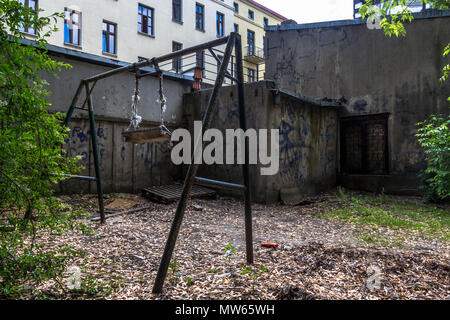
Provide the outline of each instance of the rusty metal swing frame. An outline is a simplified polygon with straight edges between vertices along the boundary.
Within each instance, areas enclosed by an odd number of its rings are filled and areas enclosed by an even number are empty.
[[[203,131],[210,129],[213,112],[216,106],[216,101],[219,90],[227,77],[237,83],[239,116],[240,128],[247,131],[247,124],[245,110],[244,83],[242,56],[242,41],[240,35],[233,32],[228,36],[161,56],[128,65],[81,80],[65,118],[64,125],[68,126],[70,120],[75,109],[80,109],[89,112],[90,130],[96,177],[82,177],[88,180],[95,180],[97,184],[97,189],[101,223],[105,223],[106,219],[104,209],[102,184],[99,161],[98,146],[96,134],[94,110],[92,100],[92,94],[97,81],[125,72],[140,73],[139,69],[148,66],[153,66],[157,71],[156,73],[148,72],[139,76],[157,75],[159,68],[159,63],[204,50],[210,50],[214,47],[226,44],[225,52],[222,61],[218,57],[214,58],[221,64],[208,105],[203,118]],[[153,288],[153,293],[161,293],[185,212],[188,198],[194,183],[223,189],[243,192],[245,203],[245,230],[247,263],[253,264],[253,256],[252,213],[251,209],[248,140],[245,140],[245,162],[243,166],[244,185],[236,184],[196,177],[198,166],[194,161],[195,151],[186,175],[180,200],[178,204],[162,257]],[[227,72],[233,49],[235,49],[237,78]],[[81,107],[75,107],[84,88],[86,92],[86,98]],[[87,103],[89,109],[83,109]]]

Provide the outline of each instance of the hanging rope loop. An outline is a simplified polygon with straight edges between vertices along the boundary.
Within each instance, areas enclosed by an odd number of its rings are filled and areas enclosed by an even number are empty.
[[[131,128],[137,129],[142,121],[142,117],[138,115],[137,106],[140,99],[139,92],[139,77],[137,73],[136,72],[135,81],[135,86],[134,93],[132,97],[131,113],[130,124],[127,130]]]
[[[163,74],[160,70],[159,73],[159,99],[156,101],[160,103],[160,116],[161,124],[163,127],[164,123],[164,118],[163,116],[166,110],[167,99],[164,94],[163,85]]]
[[[166,110],[167,100],[166,96],[164,95],[163,78],[163,73],[154,59],[151,60],[155,68],[159,81],[158,97],[156,102],[160,104],[160,126],[153,128],[137,129],[143,118],[137,114],[137,105],[140,99],[139,94],[139,79],[141,76],[137,70],[136,75],[135,90],[132,98],[131,119],[129,128],[121,134],[125,137],[125,142],[140,143],[145,143],[162,141],[166,141],[170,140],[172,132],[164,125],[164,114]]]

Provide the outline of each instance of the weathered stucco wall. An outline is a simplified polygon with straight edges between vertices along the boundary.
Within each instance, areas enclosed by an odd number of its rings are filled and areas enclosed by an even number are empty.
[[[274,83],[269,81],[262,81],[257,83],[246,84],[245,88],[247,123],[248,128],[258,129],[280,129],[280,152],[279,159],[280,171],[275,176],[261,176],[260,171],[261,165],[251,165],[252,200],[262,203],[277,202],[282,188],[297,187],[306,195],[313,194],[336,185],[336,154],[337,142],[336,138],[337,118],[337,110],[312,106],[298,99],[281,96],[275,99]],[[236,86],[229,86],[221,89],[211,127],[219,129],[223,132],[227,129],[234,129],[239,127],[238,99]],[[192,134],[193,131],[193,120],[201,120],[212,90],[203,90],[198,92],[185,95],[185,107],[186,123]],[[235,183],[242,183],[242,170],[240,165],[202,165],[199,169],[198,176]]]
[[[272,98],[270,92],[267,88],[270,84],[266,82],[257,82],[259,83],[246,84],[245,88],[247,123],[247,127],[255,129],[268,129],[269,100]],[[239,128],[238,96],[236,86],[227,86],[221,88],[217,99],[217,104],[212,117],[211,128],[218,128],[225,135],[225,129],[235,129]],[[193,129],[194,121],[201,121],[212,91],[212,89],[209,89],[187,94],[184,96],[185,113],[185,124],[193,136]],[[207,178],[233,183],[243,184],[243,174],[241,165],[200,165],[197,176]],[[259,174],[259,165],[250,165],[250,173],[252,186],[251,195],[252,199],[259,202],[263,202],[265,197],[267,181]],[[224,156],[226,155],[224,140]]]
[[[144,187],[167,184],[171,183],[181,178],[181,171],[171,164],[169,146],[168,142],[149,143],[136,145],[125,142],[121,134],[128,127],[128,123],[116,121],[96,121],[96,131],[99,148],[100,163],[104,192],[139,192]],[[95,176],[95,173],[90,135],[89,121],[85,119],[74,119],[70,124],[70,137],[65,147],[70,157],[78,156],[82,157],[81,165],[86,168],[80,174],[87,176]],[[96,192],[96,182],[89,182],[72,179],[61,184],[60,192],[68,194],[73,193],[91,193]]]
[[[298,188],[304,196],[310,196],[329,189],[336,185],[337,160],[337,148],[338,144],[337,137],[338,110],[329,108],[312,105],[294,98],[286,97],[281,97],[280,103],[271,105],[271,127],[280,129],[280,171],[278,175],[268,177],[268,194],[273,196],[283,188]]]
[[[131,103],[134,92],[135,84],[135,78],[133,73],[122,73],[117,75],[98,81],[95,87],[92,97],[96,116],[111,119],[117,119],[129,121],[131,113]],[[52,94],[49,100],[52,104],[52,110],[59,112],[67,112],[73,97],[78,87],[79,81],[112,69],[101,65],[86,62],[78,61],[63,57],[58,57],[57,60],[66,62],[72,65],[72,70],[64,69],[57,74],[57,78],[47,76],[49,83],[48,89]],[[138,112],[143,118],[143,120],[148,121],[160,122],[160,106],[157,101],[158,97],[159,84],[158,79],[150,76],[149,77],[141,78],[139,82],[139,95],[141,99],[138,106]],[[184,93],[189,91],[190,84],[171,80],[167,77],[163,81],[164,92],[168,99],[167,110],[164,117],[168,124],[175,125],[179,124],[182,117],[183,111],[182,106]],[[85,98],[84,89],[79,101],[80,107]],[[75,110],[74,117],[85,113],[83,111]]]
[[[125,73],[99,81],[95,88],[93,95],[93,102],[96,118],[96,132],[99,146],[100,162],[104,192],[138,192],[144,187],[171,183],[181,178],[181,168],[173,165],[170,159],[169,142],[161,142],[136,145],[125,143],[121,133],[126,130],[129,124],[131,99],[133,92],[135,79],[133,73]],[[51,111],[65,113],[68,109],[76,89],[81,79],[109,70],[110,68],[90,63],[59,57],[58,60],[62,60],[72,65],[72,69],[59,72],[56,78],[48,75],[44,76],[50,84],[48,90],[52,93],[48,100],[52,103]],[[95,176],[88,115],[85,111],[76,110],[69,125],[71,129],[70,137],[65,146],[69,156],[82,156],[82,164],[85,168],[80,175]],[[143,128],[159,125],[160,113],[160,107],[157,101],[158,79],[151,77],[147,77],[140,80],[140,102],[138,106],[138,112],[143,118]],[[167,126],[173,130],[180,125],[183,112],[182,106],[184,93],[189,91],[189,83],[165,79],[164,88],[168,101],[167,110],[164,117],[167,121]],[[61,183],[58,191],[64,193],[79,193],[96,192],[95,182],[88,182],[74,179]],[[78,107],[85,100],[84,92],[79,99]]]
[[[283,27],[269,27],[267,34],[267,51],[266,78],[274,80],[278,86],[302,94],[318,98],[339,98],[344,96],[349,102],[341,116],[389,113],[388,132],[389,171],[393,184],[391,189],[411,190],[412,180],[398,179],[398,176],[414,178],[424,166],[423,155],[415,137],[416,123],[422,121],[432,113],[449,113],[447,99],[450,94],[450,83],[443,84],[438,81],[445,63],[441,53],[450,40],[450,17],[445,16],[428,19],[415,19],[412,24],[407,25],[407,37],[393,38],[386,37],[381,30],[370,30],[363,24],[350,21],[337,23],[333,26],[324,27],[319,24],[311,26],[305,25],[283,26],[287,30],[280,31]],[[370,183],[352,185],[370,189],[374,185],[372,176]],[[382,176],[383,182],[379,187],[390,185],[389,178]],[[358,177],[358,181],[364,181],[363,177]],[[402,181],[409,185],[400,186]],[[417,185],[418,181],[413,179]]]

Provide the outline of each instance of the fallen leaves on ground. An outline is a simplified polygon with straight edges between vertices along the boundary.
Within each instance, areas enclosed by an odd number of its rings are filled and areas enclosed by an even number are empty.
[[[177,262],[169,271],[162,296],[152,294],[152,287],[177,204],[164,205],[152,203],[135,195],[123,195],[109,196],[106,203],[128,203],[133,200],[134,207],[152,205],[150,210],[123,215],[116,222],[103,225],[86,221],[96,232],[84,235],[74,231],[62,236],[40,235],[40,241],[53,248],[67,244],[85,252],[71,264],[81,267],[83,276],[94,276],[101,281],[115,281],[119,283],[114,289],[91,298],[112,299],[450,299],[450,266],[448,262],[448,243],[412,238],[403,249],[365,247],[356,239],[357,227],[349,223],[324,219],[312,214],[324,208],[323,202],[319,207],[313,203],[304,206],[254,205],[253,216],[255,265],[246,270],[243,203],[232,199],[206,200],[191,200],[188,209],[192,209],[195,204],[203,210],[187,210],[172,260]],[[77,207],[96,211],[96,198],[92,195],[62,198]],[[63,293],[50,281],[43,289],[59,298],[74,298]],[[374,266],[379,269],[379,287],[373,288],[369,285],[370,271]],[[225,258],[223,249],[231,242],[237,252]],[[263,241],[275,242],[280,245],[277,249],[260,247]]]

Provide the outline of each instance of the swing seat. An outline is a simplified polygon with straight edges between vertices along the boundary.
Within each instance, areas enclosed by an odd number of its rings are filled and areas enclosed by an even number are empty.
[[[166,141],[170,141],[171,137],[171,133],[169,129],[165,125],[161,125],[161,126],[153,128],[139,129],[126,131],[121,134],[125,137],[125,142],[137,144],[157,142]]]

